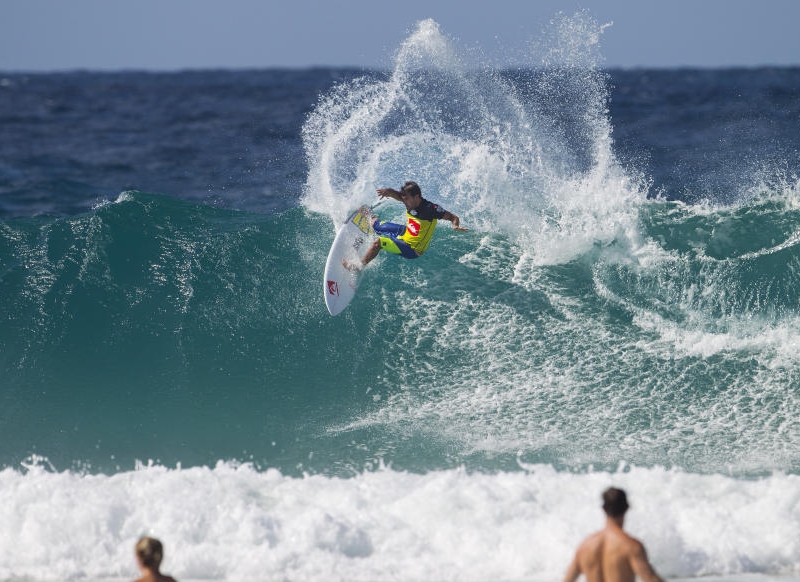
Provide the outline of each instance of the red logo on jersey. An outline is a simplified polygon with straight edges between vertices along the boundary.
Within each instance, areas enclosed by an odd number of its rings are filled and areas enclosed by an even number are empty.
[[[339,294],[338,285],[336,281],[328,280],[327,282],[328,292],[329,294],[338,296]]]
[[[407,231],[414,237],[418,236],[420,231],[420,223],[413,219],[409,218],[406,227]]]

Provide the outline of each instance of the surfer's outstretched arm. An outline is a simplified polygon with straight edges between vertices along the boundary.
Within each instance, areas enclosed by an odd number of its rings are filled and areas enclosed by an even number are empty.
[[[381,199],[387,198],[391,198],[398,201],[402,201],[401,194],[400,192],[391,188],[384,188],[376,190]]]
[[[376,190],[381,199],[387,198],[391,198],[402,202],[403,200],[401,192],[390,188],[384,188]],[[468,229],[460,226],[460,220],[458,216],[446,210],[441,218],[449,221],[453,224],[453,228],[458,231],[467,231]]]
[[[450,221],[453,225],[454,230],[461,231],[467,231],[468,229],[460,226],[460,220],[458,216],[448,211],[445,211],[442,219]]]

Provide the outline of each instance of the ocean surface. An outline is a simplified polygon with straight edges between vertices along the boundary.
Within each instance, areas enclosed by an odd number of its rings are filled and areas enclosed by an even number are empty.
[[[125,580],[136,577],[133,544],[142,533],[160,537],[167,549],[163,570],[182,580],[559,581],[579,541],[603,524],[599,495],[609,484],[626,488],[632,505],[625,528],[644,542],[656,570],[667,579],[759,581],[800,579],[800,68],[604,70],[596,22],[578,15],[559,18],[531,49],[527,67],[494,68],[450,39],[433,21],[422,21],[401,45],[387,70],[338,69],[147,72],[0,73],[0,581]],[[440,223],[428,253],[414,262],[383,254],[366,269],[355,301],[337,318],[324,308],[322,275],[328,248],[348,210],[378,201],[374,190],[416,179],[425,196],[460,216],[466,234]],[[402,205],[387,202],[378,209],[383,219],[403,219]]]

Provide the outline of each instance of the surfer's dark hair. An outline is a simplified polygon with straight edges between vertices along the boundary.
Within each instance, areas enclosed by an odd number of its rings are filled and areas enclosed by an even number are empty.
[[[405,193],[414,196],[421,196],[421,190],[417,183],[413,181],[406,181],[400,190],[401,193]]]
[[[604,491],[602,495],[603,503],[603,509],[608,516],[613,517],[622,517],[629,508],[626,493],[621,489],[610,487]]]

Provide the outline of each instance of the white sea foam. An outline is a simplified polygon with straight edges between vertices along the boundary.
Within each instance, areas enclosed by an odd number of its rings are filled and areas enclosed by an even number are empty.
[[[310,167],[302,201],[306,209],[327,214],[338,224],[355,205],[375,203],[375,188],[400,184],[408,178],[420,182],[424,194],[460,215],[473,230],[505,233],[533,252],[534,264],[553,264],[574,257],[597,243],[636,235],[636,208],[647,190],[641,178],[621,169],[614,158],[608,114],[606,78],[599,68],[598,42],[604,28],[583,13],[571,17],[560,15],[551,24],[552,35],[547,46],[531,57],[530,67],[545,66],[547,73],[514,82],[490,67],[464,63],[464,55],[433,20],[423,20],[399,48],[392,74],[386,79],[367,78],[341,85],[322,98],[302,130]],[[553,110],[554,101],[563,106],[564,111]]]
[[[111,476],[55,472],[40,460],[20,470],[6,469],[0,472],[0,580],[101,580],[134,577],[133,544],[142,533],[159,537],[165,544],[164,570],[183,580],[553,580],[561,576],[579,540],[604,524],[598,496],[609,484],[627,489],[632,507],[625,527],[646,544],[656,569],[667,577],[729,576],[745,574],[800,575],[800,477],[778,474],[748,481],[725,476],[620,466],[616,472],[561,473],[546,465],[522,465],[524,470],[494,474],[468,473],[462,469],[415,474],[382,469],[345,479],[313,475],[293,479],[273,470],[259,472],[250,466],[220,463],[213,468],[167,468],[150,464]]]

